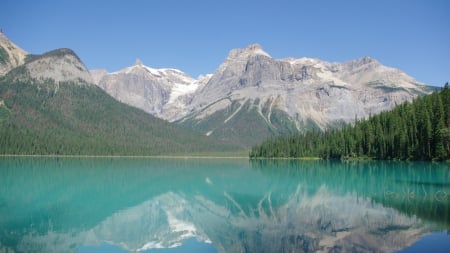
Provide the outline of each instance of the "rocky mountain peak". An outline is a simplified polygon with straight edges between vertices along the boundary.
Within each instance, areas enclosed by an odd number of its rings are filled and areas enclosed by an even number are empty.
[[[16,45],[8,39],[6,35],[2,32],[0,32],[0,76],[4,75],[14,68],[24,63],[27,52]]]
[[[263,49],[259,44],[252,44],[247,47],[243,49],[232,49],[229,54],[227,58],[229,60],[243,58],[248,58],[249,56],[260,55],[265,56],[271,58],[271,56],[266,52]]]
[[[171,119],[178,115],[183,115],[185,104],[200,85],[204,85],[207,79],[197,80],[185,73],[177,69],[167,68],[156,69],[145,65],[138,58],[134,65],[112,73],[106,73],[101,70],[94,70],[92,72],[96,81],[95,83],[109,94],[119,100],[128,104],[139,108],[158,117],[165,119]]]
[[[140,59],[136,59],[135,64],[135,66],[143,66],[144,65],[142,61]]]
[[[88,84],[92,84],[94,82],[90,73],[84,64],[72,49],[63,48],[61,49],[57,49],[46,53],[42,55],[33,55],[28,57],[27,61],[24,65],[27,75],[18,78],[32,78],[39,81],[49,79],[58,82],[70,82]]]
[[[367,68],[372,67],[370,68],[381,66],[382,64],[375,59],[367,56],[365,56],[354,60],[352,60],[346,63],[343,65],[349,69],[355,69],[363,67],[367,69]]]

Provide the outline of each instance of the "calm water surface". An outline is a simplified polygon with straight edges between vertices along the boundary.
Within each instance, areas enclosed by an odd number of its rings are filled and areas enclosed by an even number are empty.
[[[140,159],[122,158],[50,158],[2,157],[0,161],[0,252],[221,252],[424,252],[450,252],[450,237],[447,233],[450,227],[450,169],[448,164],[392,162],[338,162],[279,160],[250,161],[246,159]]]

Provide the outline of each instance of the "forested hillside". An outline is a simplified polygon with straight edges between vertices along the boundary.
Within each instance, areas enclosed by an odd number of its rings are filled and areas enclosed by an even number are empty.
[[[119,103],[95,85],[78,83],[31,80],[25,82],[15,81],[7,76],[0,78],[0,154],[37,154],[42,155],[49,154],[72,155],[145,155],[174,154],[226,150],[227,148],[218,144],[215,140],[172,125],[165,121],[156,118],[138,109]]]
[[[324,159],[345,159],[353,157],[364,157],[378,159],[423,160],[450,160],[450,90],[448,82],[441,91],[415,99],[412,103],[401,104],[391,111],[372,116],[365,120],[356,119],[354,124],[345,125],[337,129],[330,129],[324,132],[317,130],[286,138],[269,139],[260,145],[253,147],[250,153],[250,157],[289,157],[293,158],[302,157],[320,157]]]

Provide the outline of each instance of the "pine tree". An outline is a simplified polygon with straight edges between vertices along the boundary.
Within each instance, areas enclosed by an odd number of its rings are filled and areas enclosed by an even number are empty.
[[[445,150],[442,136],[441,131],[445,128],[444,113],[444,109],[441,96],[438,94],[432,96],[433,100],[432,101],[433,110],[432,129],[432,158],[440,160],[445,158]]]

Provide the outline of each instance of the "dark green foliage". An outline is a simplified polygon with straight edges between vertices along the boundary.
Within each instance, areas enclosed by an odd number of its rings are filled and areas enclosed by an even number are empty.
[[[304,189],[315,193],[314,189],[318,189],[324,185],[335,193],[341,193],[356,192],[359,199],[369,199],[375,203],[380,203],[385,207],[392,207],[408,215],[417,217],[423,220],[433,221],[433,224],[441,226],[440,229],[450,229],[450,198],[448,198],[448,190],[450,186],[448,165],[445,163],[435,164],[424,162],[417,162],[411,163],[407,162],[385,161],[377,162],[371,161],[349,162],[325,161],[298,161],[290,159],[254,159],[249,162],[253,169],[259,171],[270,178],[279,182],[284,182],[287,186],[291,181],[295,185],[308,185]]]
[[[0,101],[0,126],[1,126],[3,121],[8,118],[10,114],[10,110],[5,106],[3,101],[1,99]]]
[[[250,157],[320,157],[326,159],[346,159],[354,157],[363,157],[379,159],[424,160],[445,160],[450,159],[450,91],[447,83],[442,90],[426,96],[417,98],[413,103],[408,103],[397,106],[394,110],[370,117],[366,120],[356,120],[354,125],[345,125],[340,128],[330,129],[324,132],[318,131],[310,131],[303,134],[286,138],[270,139],[258,146],[253,147],[250,153]]]
[[[4,64],[8,62],[9,58],[9,56],[5,49],[4,48],[0,46],[0,64]]]
[[[78,56],[73,50],[66,48],[59,48],[61,49],[56,49],[45,53],[41,55],[28,54],[25,58],[25,62],[28,63],[41,59],[48,58],[52,58],[52,57],[56,58],[60,58],[64,57],[69,54],[76,58],[78,61],[82,62],[80,58]]]
[[[252,101],[248,100],[244,101],[233,101],[230,106],[225,109],[214,112],[213,114],[200,120],[195,118],[195,114],[192,118],[182,120],[178,123],[183,126],[188,127],[203,133],[210,131],[211,136],[216,138],[224,142],[237,145],[247,149],[252,145],[259,143],[269,136],[284,136],[293,134],[298,132],[295,124],[285,112],[277,109],[269,109],[270,104],[263,105],[261,110],[262,116],[258,111],[259,99]]]
[[[30,81],[25,83],[8,81],[4,77],[0,82],[0,104],[0,154],[36,154],[93,155],[143,155],[174,154],[226,150],[226,147],[218,145],[216,141],[201,135],[192,133],[174,126],[167,122],[153,117],[138,109],[119,103],[95,85],[48,82],[44,84]]]

